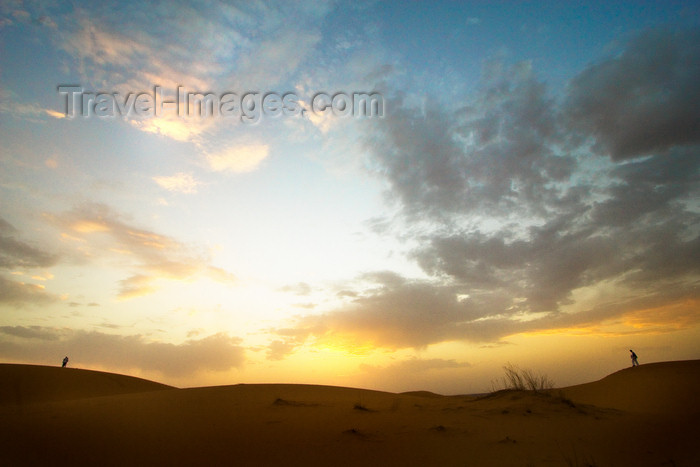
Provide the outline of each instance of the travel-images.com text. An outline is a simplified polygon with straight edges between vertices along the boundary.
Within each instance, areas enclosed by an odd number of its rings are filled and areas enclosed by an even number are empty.
[[[252,124],[259,122],[263,116],[275,118],[282,116],[289,117],[304,116],[309,112],[318,115],[332,115],[338,117],[380,118],[386,114],[384,100],[381,94],[375,92],[333,93],[319,92],[313,95],[307,108],[295,93],[257,92],[257,91],[241,93],[225,92],[217,94],[212,92],[205,93],[189,91],[183,86],[178,86],[174,94],[164,96],[162,87],[157,85],[150,92],[130,92],[126,93],[85,91],[81,85],[60,85],[57,90],[64,98],[64,114],[67,118],[96,116],[105,118],[116,117],[128,117],[149,118],[165,116],[190,117],[214,117],[237,118],[243,123]]]

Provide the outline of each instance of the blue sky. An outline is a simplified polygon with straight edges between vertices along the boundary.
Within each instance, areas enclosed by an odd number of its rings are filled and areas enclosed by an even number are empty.
[[[393,390],[427,389],[450,393],[485,390],[507,362],[546,371],[559,384],[579,383],[626,365],[628,348],[635,348],[642,362],[699,357],[697,284],[699,248],[698,166],[700,106],[700,10],[694,2],[137,2],[4,2],[0,21],[0,360],[56,365],[68,353],[72,365],[134,374],[181,386],[277,381],[337,384]],[[161,87],[168,99],[179,89],[217,96],[256,93],[258,111],[265,93],[294,94],[298,112],[246,123],[238,116],[127,115],[66,117],[65,98],[57,88],[68,85],[121,99]],[[342,116],[314,111],[311,98],[318,93],[374,93],[382,98],[382,115]]]

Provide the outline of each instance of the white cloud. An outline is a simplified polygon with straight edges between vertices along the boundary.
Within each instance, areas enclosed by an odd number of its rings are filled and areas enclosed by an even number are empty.
[[[157,184],[168,191],[179,192],[187,194],[193,194],[197,192],[197,188],[201,183],[190,174],[180,172],[171,176],[156,176],[152,178]]]
[[[218,172],[232,172],[236,173],[249,172],[256,169],[269,154],[269,146],[264,144],[251,144],[249,145],[242,145],[226,149],[216,153],[206,155],[206,159],[211,170]]]
[[[212,119],[198,118],[183,118],[175,116],[160,116],[142,120],[130,119],[129,123],[140,130],[146,132],[160,135],[182,142],[197,141],[202,133],[208,128],[213,125]]]
[[[205,8],[177,3],[160,6],[135,4],[123,9],[115,9],[108,5],[91,5],[89,9],[77,8],[71,18],[57,18],[62,35],[57,36],[61,47],[77,62],[73,67],[78,69],[85,83],[99,83],[100,88],[124,94],[151,91],[156,84],[170,92],[180,86],[196,92],[244,92],[250,87],[261,91],[267,91],[293,77],[321,39],[318,29],[321,17],[329,11],[329,6],[321,2],[303,2],[268,4],[250,2],[245,5],[230,6],[223,4],[209,5]],[[220,128],[221,119],[191,119],[171,118],[164,115],[150,120],[128,120],[139,130],[163,135],[176,140],[197,142],[203,130]],[[162,22],[158,27],[152,27],[154,22]],[[288,21],[291,14],[295,20]]]

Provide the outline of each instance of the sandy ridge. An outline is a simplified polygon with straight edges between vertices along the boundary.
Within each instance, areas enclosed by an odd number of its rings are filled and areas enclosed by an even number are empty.
[[[228,465],[261,466],[538,466],[601,465],[622,466],[700,465],[695,445],[700,435],[700,419],[696,401],[680,400],[690,391],[700,391],[700,361],[655,363],[617,372],[599,381],[545,393],[503,392],[486,397],[445,396],[424,392],[398,394],[361,389],[311,385],[277,384],[246,384],[213,387],[177,389],[142,380],[84,371],[42,367],[0,368],[5,387],[15,385],[11,378],[22,378],[21,390],[32,387],[32,379],[68,378],[76,387],[57,396],[35,393],[33,403],[7,403],[0,407],[0,465]],[[630,402],[629,387],[635,387],[635,398]]]

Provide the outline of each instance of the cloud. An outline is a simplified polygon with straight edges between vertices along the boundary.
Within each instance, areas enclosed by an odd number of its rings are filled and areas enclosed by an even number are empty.
[[[78,6],[63,16],[52,18],[59,27],[55,39],[72,60],[70,67],[79,70],[83,83],[98,83],[99,88],[126,94],[130,92],[150,92],[157,84],[173,94],[179,85],[194,92],[233,92],[242,93],[250,90],[271,91],[294,78],[319,42],[321,20],[331,9],[331,2],[306,1],[270,4],[255,2],[233,5],[200,1],[193,2],[177,2],[161,5],[133,3],[126,5],[109,2],[98,5]],[[208,135],[222,127],[222,119],[200,118],[185,119],[165,114],[159,118],[127,120],[131,125],[143,131],[160,134],[178,141],[200,142],[205,129]]]
[[[245,362],[245,351],[240,345],[241,339],[221,333],[198,339],[191,339],[178,344],[151,341],[140,335],[117,335],[91,331],[60,329],[42,327],[0,326],[0,355],[5,359],[27,362],[51,364],[63,355],[68,354],[73,365],[80,367],[96,366],[116,371],[129,371],[135,369],[177,378],[190,377],[198,373],[213,371],[220,372],[239,367]]]
[[[700,145],[700,90],[697,85],[700,80],[700,29],[671,30],[666,28],[647,31],[632,39],[620,54],[592,65],[572,80],[565,108],[571,127],[594,139],[594,147],[597,152],[610,155],[614,160],[618,160],[665,152],[673,146]]]
[[[118,87],[132,87],[131,91],[147,91],[157,84],[169,87],[181,85],[205,89],[214,75],[221,71],[216,59],[225,54],[224,50],[215,48],[195,25],[199,22],[206,30],[213,26],[204,11],[198,11],[194,8],[175,4],[162,8],[168,11],[158,11],[157,7],[133,4],[115,12],[108,3],[84,8],[79,6],[67,17],[59,18],[63,32],[59,37],[59,46],[77,61],[78,68],[85,82],[99,82]],[[221,39],[229,39],[228,47],[234,47],[238,36],[223,28],[220,32]],[[154,28],[153,17],[163,13],[167,19]],[[180,21],[189,16],[189,24]],[[205,67],[204,55],[210,65]]]
[[[129,299],[154,293],[158,289],[153,284],[155,278],[151,276],[138,274],[119,281],[120,286],[120,290],[118,295],[120,299]]]
[[[4,326],[0,327],[0,331],[7,336],[12,336],[24,339],[34,339],[46,341],[57,341],[60,337],[50,328],[46,328],[39,326],[30,326],[26,327],[18,326]]]
[[[384,375],[387,380],[398,375],[404,375],[411,374],[417,379],[423,379],[427,373],[441,370],[450,369],[470,368],[472,365],[468,363],[460,363],[452,359],[449,360],[436,358],[432,359],[422,359],[414,357],[409,359],[396,362],[386,366],[379,366],[367,364],[361,364],[360,368],[367,372]]]
[[[436,358],[430,359],[423,359],[414,357],[409,359],[398,361],[386,366],[381,366],[366,364],[360,366],[364,371],[371,372],[380,372],[384,374],[399,375],[412,374],[419,378],[423,378],[427,372],[436,371],[447,369],[470,368],[472,365],[466,362],[460,363],[453,359],[448,360]]]
[[[653,332],[672,327],[674,317],[685,326],[696,325],[687,318],[687,307],[673,304],[697,302],[700,267],[700,213],[697,202],[700,197],[700,145],[691,126],[697,121],[695,74],[698,69],[696,31],[674,34],[651,30],[632,40],[620,55],[580,72],[560,101],[550,96],[527,62],[510,66],[498,61],[486,62],[478,92],[461,107],[438,106],[429,96],[419,107],[397,92],[391,99],[391,113],[366,128],[367,166],[387,185],[386,197],[393,202],[397,213],[382,223],[377,235],[395,235],[410,246],[406,254],[429,278],[413,279],[385,271],[363,275],[362,280],[342,287],[350,302],[331,311],[303,316],[278,334],[297,343],[336,341],[390,348],[420,348],[447,341],[495,342],[516,333],[599,326],[624,318],[626,332]],[[624,136],[627,122],[596,126],[608,108],[615,119],[630,115],[652,138],[638,143]],[[667,309],[660,321],[647,329],[633,327],[634,316],[649,316],[648,309]],[[578,122],[598,148],[608,148],[612,157],[598,157],[571,122]],[[681,125],[672,131],[660,131],[670,121]],[[687,90],[687,106],[674,90]]]
[[[280,291],[292,293],[297,295],[306,296],[310,294],[312,290],[311,286],[307,283],[303,282],[299,282],[299,283],[287,285],[280,288]]]
[[[4,2],[0,7],[0,27],[9,26],[18,23],[30,24],[49,27],[55,29],[56,25],[50,17],[43,12],[48,9],[46,5],[41,4],[33,4],[29,5],[24,2]],[[28,10],[37,10],[35,11],[26,11]]]
[[[157,184],[168,191],[179,192],[187,194],[193,194],[197,192],[197,187],[201,184],[190,174],[180,172],[171,176],[156,176],[152,178]]]
[[[626,321],[635,328],[642,330],[650,330],[658,332],[670,331],[683,329],[700,324],[700,316],[697,312],[700,300],[696,299],[683,299],[678,301],[664,303],[662,306],[655,306],[652,304],[650,308],[642,308],[633,313],[625,316]]]
[[[0,275],[0,303],[11,304],[9,305],[20,306],[26,304],[45,304],[57,301],[60,298],[45,291],[43,286],[34,284],[28,284],[23,282],[8,280]]]
[[[46,216],[68,235],[63,238],[71,238],[78,242],[80,247],[79,252],[86,258],[116,255],[128,269],[133,271],[132,275],[120,281],[119,298],[126,299],[149,294],[157,290],[156,280],[188,280],[204,277],[223,283],[232,283],[236,278],[229,272],[212,265],[208,256],[170,237],[137,227],[123,220],[122,216],[104,204],[86,204],[72,211],[57,215]]]
[[[509,290],[485,289],[474,291],[466,287],[404,279],[400,286],[391,286],[381,283],[348,305],[328,312],[297,317],[290,327],[274,330],[282,339],[274,354],[280,359],[297,346],[307,343],[314,345],[369,346],[394,350],[407,348],[422,349],[442,342],[463,341],[475,343],[502,343],[504,338],[515,334],[559,330],[578,330],[582,333],[601,333],[607,324],[616,324],[617,333],[637,334],[667,332],[697,326],[698,320],[693,311],[699,300],[696,290],[697,280],[666,280],[647,288],[619,287],[603,299],[594,301],[591,306],[582,305],[572,312],[549,312],[531,313]]]
[[[40,268],[53,266],[59,258],[55,255],[44,251],[15,238],[17,230],[0,216],[0,268]]]
[[[206,159],[211,170],[218,172],[229,172],[238,173],[249,172],[257,168],[264,159],[268,157],[269,151],[269,146],[264,144],[251,144],[249,145],[242,145],[229,148],[215,153],[207,154]]]
[[[46,112],[45,113],[50,116],[54,118],[59,119],[65,118],[65,113],[59,112],[49,109],[44,111]]]
[[[459,300],[456,288],[425,281],[410,280],[394,274],[381,273],[374,276],[376,281],[349,304],[339,309],[317,315],[309,315],[299,318],[292,329],[281,330],[280,334],[301,342],[313,337],[320,342],[344,342],[350,345],[362,345],[369,344],[379,347],[399,348],[422,347],[441,341],[470,337],[475,340],[483,338],[469,326],[489,313]]]
[[[144,120],[136,119],[129,120],[129,123],[140,130],[145,132],[164,136],[180,142],[199,141],[200,135],[214,124],[213,119],[197,118],[185,118],[174,115],[164,115],[156,118],[152,118]]]
[[[384,365],[361,364],[359,368],[360,372],[354,377],[362,386],[380,388],[390,391],[423,390],[436,390],[444,394],[445,391],[459,393],[464,392],[469,377],[468,372],[472,365],[467,362],[461,362],[451,359],[442,359],[436,358],[428,359],[414,357],[403,360],[396,360]]]
[[[414,108],[399,94],[390,100],[391,114],[368,127],[366,146],[371,155],[371,168],[389,184],[388,196],[399,204],[407,217],[431,217],[444,220],[457,214],[508,212],[515,208],[533,210],[534,214],[544,209],[543,203],[554,203],[561,194],[555,185],[547,186],[548,182],[567,182],[576,163],[572,158],[556,151],[558,114],[552,98],[547,95],[545,85],[537,81],[527,62],[508,67],[498,64],[489,64],[485,73],[487,77],[473,103],[463,108],[447,109],[431,96],[421,108]]]
[[[321,41],[323,18],[334,7],[332,2],[304,0],[290,3],[249,2],[245,4],[210,3],[206,1],[186,2],[176,1],[166,5],[108,2],[97,5],[78,2],[65,9],[50,11],[36,5],[29,5],[30,15],[46,26],[44,34],[62,52],[64,66],[80,76],[80,83],[86,92],[118,93],[122,96],[153,91],[156,85],[162,86],[164,98],[173,99],[179,86],[193,93],[221,95],[225,93],[270,92],[291,90],[302,74],[302,68]],[[255,170],[269,153],[265,145],[239,145],[225,149],[212,150],[206,144],[221,136],[244,131],[239,128],[231,129],[231,119],[197,116],[184,117],[171,106],[165,106],[159,116],[151,118],[128,116],[123,121],[137,130],[184,143],[194,143],[197,152],[215,172],[241,173]],[[62,118],[65,114],[33,105],[5,105],[0,101],[2,109],[29,118]],[[180,112],[185,104],[180,101]]]
[[[65,114],[51,109],[46,109],[35,103],[28,103],[20,102],[18,96],[14,93],[5,89],[0,88],[0,111],[15,118],[20,118],[32,121],[39,121],[46,120],[46,115],[58,119],[65,118]]]
[[[282,360],[288,355],[296,348],[295,344],[290,342],[286,342],[282,340],[275,340],[269,344],[267,354],[267,360]]]
[[[83,14],[79,19],[77,30],[69,36],[64,46],[66,50],[77,55],[79,59],[83,61],[88,60],[95,65],[101,66],[108,65],[126,66],[132,64],[137,58],[149,55],[148,46],[141,40],[145,38],[143,34],[139,34],[139,39],[113,30],[105,25],[99,25]]]
[[[36,19],[37,23],[38,23],[44,26],[46,26],[50,28],[55,29],[58,27],[51,17],[44,15],[43,15]]]
[[[47,268],[57,264],[59,256],[45,251],[16,238],[19,233],[16,228],[0,216],[0,269],[11,270],[19,268],[24,269]],[[26,304],[46,304],[59,300],[59,297],[45,291],[43,285],[30,284],[5,278],[0,275],[0,303],[4,303],[19,306]],[[35,275],[34,280],[47,280],[44,276]]]

